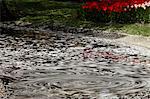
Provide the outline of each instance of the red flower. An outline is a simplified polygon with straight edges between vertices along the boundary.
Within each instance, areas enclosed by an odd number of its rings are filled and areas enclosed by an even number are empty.
[[[150,1],[148,0],[102,0],[100,1],[89,1],[91,2],[87,1],[85,5],[82,6],[83,9],[87,9],[91,10],[96,9],[99,11],[101,10],[107,12],[105,11],[112,12],[123,12],[127,10],[128,9],[124,10],[126,8],[127,8],[128,5],[130,7],[135,5],[136,4],[141,4],[147,1]]]

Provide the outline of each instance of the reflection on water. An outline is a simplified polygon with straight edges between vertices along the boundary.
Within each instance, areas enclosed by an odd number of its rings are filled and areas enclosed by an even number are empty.
[[[135,98],[134,94],[139,94],[140,99],[149,99],[150,89],[150,69],[148,66],[150,59],[149,57],[135,54],[136,55],[131,55],[127,52],[121,53],[112,52],[114,48],[116,50],[120,48],[118,45],[113,44],[103,41],[97,41],[91,38],[85,38],[81,35],[60,33],[24,33],[19,32],[16,34],[1,34],[0,37],[0,64],[0,68],[4,71],[1,71],[5,74],[10,75],[20,79],[20,80],[9,84],[9,89],[12,94],[10,99],[69,99],[130,99],[132,95]],[[90,51],[87,51],[85,46],[91,44],[93,40],[100,45],[90,49]],[[19,67],[18,69],[14,69],[14,67]],[[129,47],[124,47],[124,49],[128,48]],[[136,59],[136,61],[132,60]]]

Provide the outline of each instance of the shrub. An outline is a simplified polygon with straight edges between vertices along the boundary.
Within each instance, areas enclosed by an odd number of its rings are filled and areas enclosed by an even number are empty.
[[[148,0],[102,0],[100,1],[85,1],[87,2],[83,5],[82,6],[84,16],[89,20],[104,22],[107,22],[112,21],[124,23],[125,22],[150,22],[150,1]]]

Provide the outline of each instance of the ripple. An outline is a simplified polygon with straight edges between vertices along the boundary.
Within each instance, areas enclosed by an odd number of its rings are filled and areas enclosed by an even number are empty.
[[[57,75],[53,73],[52,74],[50,73],[49,75],[45,74],[45,76],[39,77],[37,77],[33,79],[28,79],[28,81],[24,81],[16,83],[13,86],[20,90],[20,89],[24,90],[28,90],[27,91],[29,94],[31,90],[32,94],[33,92],[33,90],[37,90],[40,92],[42,92],[44,87],[45,90],[56,89],[54,88],[59,89],[63,91],[70,92],[68,91],[81,92],[88,92],[93,93],[91,94],[97,93],[97,94],[102,92],[107,89],[108,91],[109,89],[109,93],[122,94],[126,94],[130,92],[137,92],[143,89],[148,85],[147,81],[143,80],[126,77],[116,77],[100,76],[93,76],[77,75],[57,74]],[[35,95],[36,93],[36,92],[34,93]]]

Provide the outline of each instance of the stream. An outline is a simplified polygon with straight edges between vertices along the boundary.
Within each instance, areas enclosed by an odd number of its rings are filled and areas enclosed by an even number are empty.
[[[1,98],[4,99],[150,99],[150,50],[146,49],[136,46],[131,46],[117,42],[111,41],[113,40],[96,37],[89,35],[70,33],[57,32],[47,33],[24,32],[18,31],[17,32],[9,31],[9,33],[0,33],[0,73],[1,77],[0,78],[3,82],[5,91],[4,92],[0,91]]]

